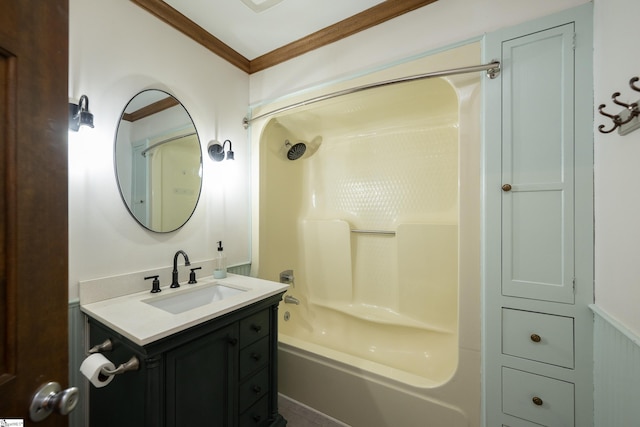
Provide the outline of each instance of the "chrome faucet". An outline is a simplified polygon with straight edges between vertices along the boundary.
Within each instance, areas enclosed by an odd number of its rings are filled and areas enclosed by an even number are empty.
[[[184,258],[185,262],[185,266],[190,266],[190,262],[187,254],[182,250],[178,250],[174,256],[173,265],[172,278],[172,282],[170,286],[170,288],[176,288],[180,286],[178,282],[178,274],[177,265],[178,255],[182,254]]]

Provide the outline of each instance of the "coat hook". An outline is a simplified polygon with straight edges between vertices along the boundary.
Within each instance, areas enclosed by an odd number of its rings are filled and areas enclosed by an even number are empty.
[[[636,106],[637,108],[637,104],[627,104],[616,99],[617,97],[621,95],[621,93],[619,92],[614,92],[616,93],[612,94],[612,99],[615,104],[622,106],[630,110],[633,110]]]
[[[614,121],[618,126],[626,124],[632,121],[638,114],[638,105],[636,101],[636,103],[628,104],[621,102],[616,99],[621,93],[617,92],[612,95],[612,99],[614,103],[621,106],[626,108],[630,112],[626,120],[623,120],[621,116],[617,114],[617,121],[615,118]]]
[[[604,111],[606,104],[600,104],[598,110],[600,114],[612,120],[613,126],[609,129],[605,129],[605,125],[599,125],[598,130],[602,133],[610,133],[618,129],[621,135],[625,135],[639,128],[640,128],[640,121],[636,118],[640,116],[639,101],[629,104],[628,104],[617,99],[622,94],[619,92],[613,93],[611,98],[614,104],[624,107],[627,111],[623,110],[618,114],[612,115]],[[629,80],[629,85],[632,90],[640,92],[640,87],[635,85],[636,82],[640,81],[640,77],[634,77]],[[635,122],[624,128],[621,127],[630,123],[635,120]]]
[[[612,115],[607,113],[603,111],[603,107],[604,109],[606,105],[604,104],[600,104],[598,108],[599,113],[604,116],[609,118],[612,119],[614,125],[611,129],[607,130],[604,129],[605,125],[600,125],[598,128],[599,132],[607,134],[613,132],[617,127],[618,129],[620,117],[617,115]]]

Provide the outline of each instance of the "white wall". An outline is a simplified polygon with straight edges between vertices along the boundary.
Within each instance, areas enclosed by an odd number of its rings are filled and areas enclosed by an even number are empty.
[[[538,1],[518,0],[441,0],[335,43],[250,76],[251,87],[250,96],[252,105],[331,81],[345,78],[379,67],[384,67],[391,63],[480,36],[484,33],[546,15],[584,3],[589,0],[542,0]]]
[[[605,135],[597,131],[598,125],[605,124],[607,130],[611,123],[595,111],[595,240],[595,282],[596,303],[610,315],[636,334],[640,335],[640,236],[640,130],[626,136],[619,136],[617,132]],[[629,78],[640,75],[640,59],[635,38],[632,34],[637,29],[640,15],[640,3],[636,0],[596,0],[594,17],[595,35],[594,49],[595,107],[603,103],[607,105],[605,111],[618,113],[620,107],[612,108],[611,95],[615,92],[621,92],[620,100],[630,103],[640,100],[640,93],[632,91],[628,85]]]
[[[184,249],[193,261],[213,259],[215,251],[215,241],[223,239],[230,265],[250,261],[250,244],[249,149],[245,131],[241,123],[247,109],[249,84],[247,75],[127,0],[70,0],[70,49],[69,98],[77,100],[83,94],[89,95],[90,109],[95,117],[95,129],[83,128],[79,133],[69,133],[69,276],[70,300],[78,296],[78,281],[170,266],[176,249]],[[205,151],[207,141],[231,139],[237,160],[213,164],[204,151],[204,180],[200,202],[190,221],[180,231],[164,234],[153,233],[142,228],[129,214],[120,198],[113,168],[113,142],[119,117],[128,100],[138,92],[150,88],[164,89],[180,99],[193,118]],[[171,278],[161,278],[165,284]]]

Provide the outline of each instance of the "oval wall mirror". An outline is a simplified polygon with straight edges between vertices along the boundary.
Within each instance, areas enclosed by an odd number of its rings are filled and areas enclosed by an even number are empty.
[[[118,124],[114,146],[114,160],[116,176],[121,196],[131,215],[143,226],[151,231],[164,233],[177,230],[187,222],[196,208],[200,194],[202,182],[202,160],[200,143],[195,126],[189,114],[179,101],[167,92],[152,89],[140,92],[131,99],[125,107]]]

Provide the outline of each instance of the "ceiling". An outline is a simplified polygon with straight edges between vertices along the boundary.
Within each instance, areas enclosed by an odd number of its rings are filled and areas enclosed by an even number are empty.
[[[168,4],[242,55],[250,60],[254,59],[276,49],[343,20],[383,2],[385,0],[284,0],[268,9],[261,12],[254,11],[241,0],[163,0]],[[250,4],[256,0],[245,0]]]
[[[140,6],[244,71],[251,73],[259,71],[393,18],[437,0],[130,0]]]

